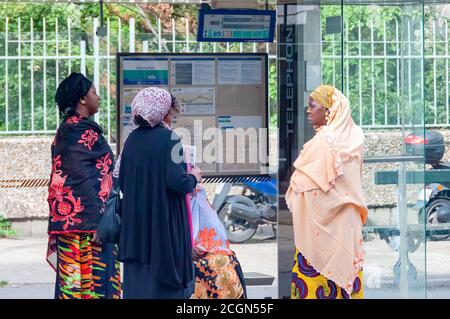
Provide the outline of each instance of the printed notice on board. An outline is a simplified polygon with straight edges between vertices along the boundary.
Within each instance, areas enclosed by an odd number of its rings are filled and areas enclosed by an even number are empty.
[[[197,61],[182,60],[180,61],[176,60],[172,60],[172,82],[176,85],[213,85],[215,82],[215,74],[214,61],[205,60]]]
[[[241,64],[241,84],[261,84],[261,61],[259,60],[255,61],[249,60],[251,61],[242,61]]]
[[[173,119],[174,130],[179,136],[183,145],[193,145],[195,152],[193,159],[199,168],[204,172],[216,172],[216,165],[215,161],[212,162],[203,157],[204,152],[208,153],[208,147],[213,141],[203,138],[203,132],[207,131],[208,129],[215,128],[215,116],[180,116]]]
[[[262,127],[262,116],[219,116],[218,119],[218,124],[221,129],[236,128],[242,128],[244,129],[253,128],[257,129]]]
[[[219,61],[218,72],[218,80],[219,84],[239,84],[241,75],[240,74],[240,66],[238,61]]]
[[[173,88],[172,93],[176,98],[180,105],[180,114],[185,115],[192,115],[196,114],[203,115],[215,115],[215,88],[200,88],[184,87],[182,88]]]
[[[129,114],[124,114],[126,115],[122,115],[122,121],[124,126],[133,126],[133,121],[132,123],[131,115]]]
[[[122,120],[123,126],[122,137],[123,141],[125,141],[130,133],[134,130],[135,126],[133,124],[130,114],[124,114],[126,115],[122,115]]]
[[[123,64],[124,71],[123,72],[123,81],[124,85],[168,85],[168,59],[163,59],[159,60],[155,59],[131,59],[124,59]]]
[[[225,85],[248,84],[262,84],[261,60],[220,60],[218,67],[218,80],[219,84]]]
[[[218,116],[218,125],[224,132],[224,149],[225,161],[219,164],[219,169],[222,171],[251,171],[256,169],[260,166],[258,147],[258,128],[262,127],[262,116]],[[237,131],[232,129],[241,129],[245,131],[238,135]]]
[[[122,110],[123,114],[131,114],[131,105],[134,98],[139,91],[139,89],[125,89],[123,93],[123,108]]]

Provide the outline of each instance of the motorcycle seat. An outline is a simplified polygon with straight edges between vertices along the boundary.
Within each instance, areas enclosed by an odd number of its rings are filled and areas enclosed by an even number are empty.
[[[450,169],[450,162],[446,162],[444,163],[440,163],[433,165],[433,168],[436,169]]]

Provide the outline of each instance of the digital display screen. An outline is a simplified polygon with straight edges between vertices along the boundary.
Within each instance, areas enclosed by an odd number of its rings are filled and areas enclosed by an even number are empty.
[[[241,10],[218,9],[216,10],[199,10],[199,25],[197,37],[197,41],[202,42],[273,42],[276,16],[275,10],[249,10],[245,9]]]

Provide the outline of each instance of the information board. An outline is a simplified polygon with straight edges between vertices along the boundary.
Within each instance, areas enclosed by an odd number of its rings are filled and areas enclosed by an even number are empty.
[[[117,145],[119,154],[128,135],[134,128],[131,117],[131,104],[136,94],[145,87],[156,86],[167,90],[178,100],[180,107],[180,113],[173,121],[175,131],[181,137],[183,145],[191,148],[195,162],[201,169],[206,177],[268,176],[268,54],[262,53],[167,54],[118,53],[117,58],[117,118],[118,128]]]
[[[199,10],[199,20],[197,38],[197,42],[273,42],[275,29],[276,13],[274,10],[258,10],[250,9],[236,10],[224,9],[206,10]]]

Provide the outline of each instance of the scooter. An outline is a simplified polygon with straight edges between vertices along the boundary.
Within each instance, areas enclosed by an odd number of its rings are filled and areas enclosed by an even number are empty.
[[[420,224],[426,222],[430,225],[434,225],[444,223],[450,223],[450,182],[448,183],[431,183],[427,185],[420,192],[414,208],[419,211],[418,216]],[[441,162],[445,149],[445,142],[443,136],[438,132],[426,130],[425,134],[422,132],[414,132],[408,135],[405,139],[406,151],[408,155],[423,155],[425,149],[425,162],[431,165],[432,169],[450,170],[450,163],[445,163]],[[445,240],[450,238],[450,234],[430,234],[428,238],[432,240]]]
[[[267,182],[244,182],[232,184],[233,183],[221,183],[216,189],[212,204],[213,208],[217,211],[219,218],[225,226],[228,238],[231,243],[242,243],[252,238],[260,225],[268,224],[272,226],[275,239],[276,237],[277,209],[276,205],[277,197],[277,187],[275,179],[271,179]],[[229,195],[232,186],[239,186],[243,187],[242,193],[235,195]]]

